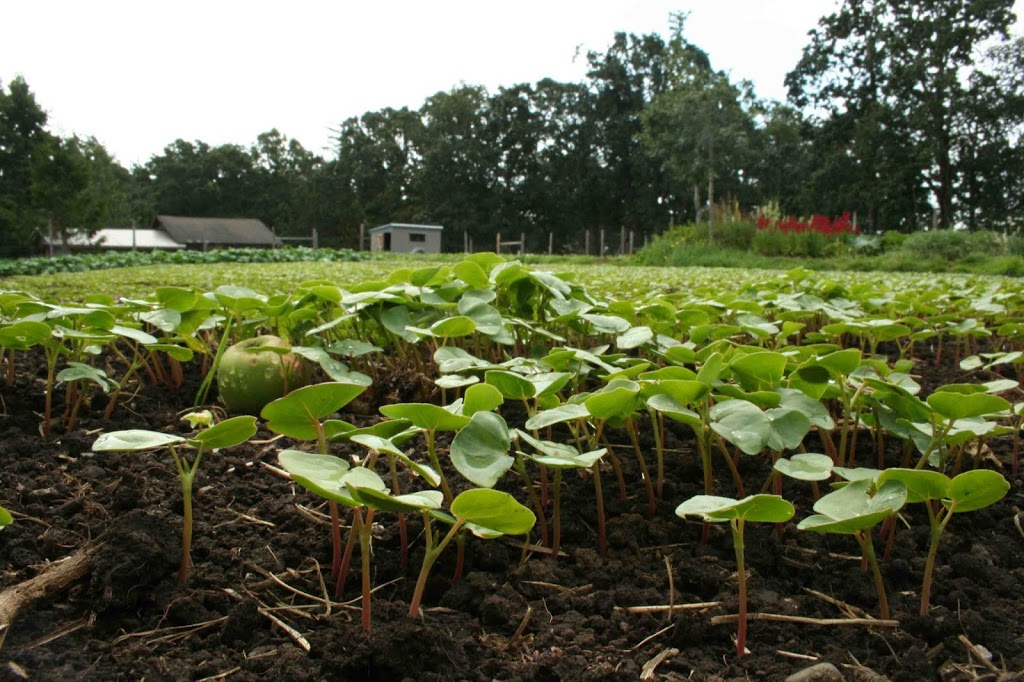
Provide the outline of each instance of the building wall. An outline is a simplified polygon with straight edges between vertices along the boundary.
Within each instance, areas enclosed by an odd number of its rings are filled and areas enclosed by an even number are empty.
[[[390,229],[391,241],[391,253],[411,253],[415,252],[430,253],[441,253],[441,230],[418,230],[414,228],[406,228],[402,227]],[[382,230],[371,235],[371,251],[384,251],[386,229]]]

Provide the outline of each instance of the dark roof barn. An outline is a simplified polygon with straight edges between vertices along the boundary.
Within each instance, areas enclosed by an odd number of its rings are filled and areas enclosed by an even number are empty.
[[[154,228],[163,230],[175,241],[189,246],[203,248],[207,246],[250,247],[273,247],[281,244],[272,231],[261,220],[248,218],[204,218],[158,215],[154,222]]]

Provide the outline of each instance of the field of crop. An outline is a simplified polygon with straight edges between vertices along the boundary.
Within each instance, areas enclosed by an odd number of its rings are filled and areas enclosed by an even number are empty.
[[[481,253],[463,260],[395,259],[337,263],[158,265],[0,280],[0,349],[3,375],[0,454],[0,661],[5,679],[253,680],[258,679],[715,679],[782,679],[815,666],[835,666],[847,680],[1010,679],[1024,671],[1019,603],[1024,571],[1019,435],[1024,413],[1017,368],[1024,359],[1024,285],[1013,279],[631,267],[623,264],[524,263]]]

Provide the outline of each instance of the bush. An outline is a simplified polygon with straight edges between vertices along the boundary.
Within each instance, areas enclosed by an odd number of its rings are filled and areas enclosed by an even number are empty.
[[[750,249],[758,232],[757,225],[748,221],[730,220],[715,227],[715,244],[724,248],[746,251]]]
[[[951,230],[938,230],[936,231],[918,232],[908,235],[900,246],[900,250],[913,256],[923,258],[939,258],[950,263],[973,256],[988,257],[1006,254],[1007,247],[1001,234],[986,231],[974,232]]]

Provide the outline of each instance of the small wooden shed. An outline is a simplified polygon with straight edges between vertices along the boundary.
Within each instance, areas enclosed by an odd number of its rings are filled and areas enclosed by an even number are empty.
[[[371,251],[402,253],[441,253],[441,247],[443,226],[394,223],[369,229]]]

